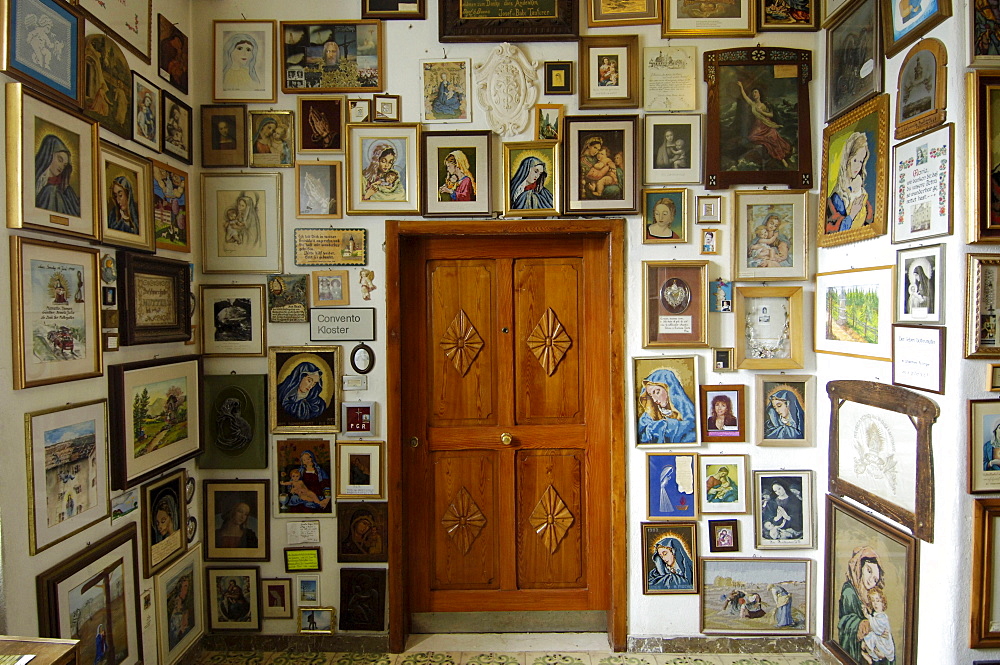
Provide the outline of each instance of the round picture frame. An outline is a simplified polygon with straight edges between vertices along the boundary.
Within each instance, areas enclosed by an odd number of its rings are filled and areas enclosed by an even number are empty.
[[[362,342],[356,345],[352,350],[349,357],[350,363],[354,371],[359,374],[367,374],[372,370],[375,364],[375,354],[372,348]]]

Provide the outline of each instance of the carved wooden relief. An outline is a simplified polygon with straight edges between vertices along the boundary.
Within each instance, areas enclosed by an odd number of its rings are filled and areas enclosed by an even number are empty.
[[[549,485],[530,515],[528,520],[537,535],[541,538],[549,552],[554,554],[574,521],[574,517],[562,499],[551,484]]]
[[[571,339],[552,308],[548,308],[527,338],[527,344],[549,377],[554,373],[559,363],[565,356],[572,343]]]
[[[449,505],[441,521],[453,543],[461,550],[463,554],[467,554],[484,527],[487,521],[481,510],[465,487],[462,487]]]
[[[472,364],[484,345],[484,341],[472,324],[464,310],[460,310],[441,339],[440,344],[445,354],[452,362],[458,372],[463,376],[467,373]]]

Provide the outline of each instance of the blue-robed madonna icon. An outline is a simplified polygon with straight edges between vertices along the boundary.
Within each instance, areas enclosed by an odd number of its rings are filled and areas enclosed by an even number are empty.
[[[304,361],[299,363],[283,381],[278,386],[278,401],[285,412],[298,420],[311,420],[320,416],[327,408],[327,404],[321,394],[323,387],[323,372],[319,367],[311,362]]]
[[[652,566],[647,576],[647,582],[648,590],[674,590],[693,589],[693,564],[685,546],[677,537],[664,535],[653,544],[651,556]]]
[[[797,395],[793,391],[783,388],[775,391],[769,395],[765,410],[764,439],[804,439],[804,422],[805,414]]]
[[[552,192],[544,186],[548,173],[544,162],[536,156],[528,156],[521,161],[509,184],[510,205],[511,209],[523,210],[532,209],[550,209],[554,207],[554,201]]]
[[[638,443],[692,443],[696,441],[694,404],[685,391],[677,376],[669,369],[661,368],[653,371],[642,383],[642,389],[638,399]]]

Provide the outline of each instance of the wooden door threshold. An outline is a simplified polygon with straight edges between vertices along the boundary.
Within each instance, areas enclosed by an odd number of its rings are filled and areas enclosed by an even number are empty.
[[[433,612],[411,613],[410,633],[508,633],[607,632],[608,617],[606,610],[586,611],[470,612]]]

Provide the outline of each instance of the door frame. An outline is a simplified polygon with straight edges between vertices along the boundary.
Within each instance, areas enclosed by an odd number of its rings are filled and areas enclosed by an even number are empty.
[[[609,423],[611,488],[610,515],[610,573],[608,623],[609,647],[618,652],[626,649],[628,594],[626,477],[624,339],[624,239],[625,219],[615,218],[530,221],[519,221],[498,219],[463,221],[387,220],[385,230],[386,276],[386,375],[388,525],[388,594],[389,652],[403,653],[410,630],[410,607],[407,587],[408,559],[403,550],[406,539],[403,494],[403,446],[408,444],[401,429],[402,398],[401,357],[402,342],[400,289],[401,251],[409,238],[421,238],[487,235],[531,236],[548,235],[585,235],[603,237],[609,274],[610,295],[608,378],[611,398]]]

